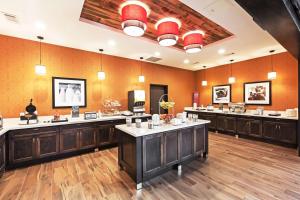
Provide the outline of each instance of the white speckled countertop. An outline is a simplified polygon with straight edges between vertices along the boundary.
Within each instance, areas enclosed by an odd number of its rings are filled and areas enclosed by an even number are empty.
[[[196,126],[198,125],[207,124],[211,122],[207,120],[199,120],[196,122],[190,122],[188,121],[179,125],[165,124],[159,126],[155,126],[154,129],[150,129],[148,128],[148,124],[147,122],[143,122],[141,128],[136,128],[136,126],[137,125],[133,124],[129,127],[125,124],[126,125],[117,125],[116,128],[126,133],[135,137],[138,137],[145,136],[157,133],[169,131],[179,129]]]
[[[3,121],[3,129],[0,130],[0,136],[5,133],[11,130],[25,129],[32,128],[36,128],[53,126],[64,125],[82,123],[97,122],[115,120],[121,120],[126,118],[127,117],[121,115],[117,116],[108,116],[97,118],[98,119],[85,120],[83,114],[81,114],[79,118],[72,118],[68,115],[69,116],[65,116],[70,120],[67,122],[63,122],[51,123],[51,119],[53,119],[53,116],[40,116],[38,117],[39,121],[40,122],[36,124],[22,125],[21,126],[20,122],[19,118],[5,118]],[[145,114],[141,116],[130,116],[133,118],[139,118],[152,116],[149,114]]]
[[[218,109],[213,110],[215,111],[200,110],[196,110],[191,107],[185,107],[184,111],[199,112],[211,113],[222,114],[226,114],[246,116],[259,117],[270,118],[281,119],[298,120],[298,117],[287,117],[285,112],[283,111],[279,111],[277,112],[281,114],[281,116],[270,116],[267,114],[274,113],[274,111],[271,111],[265,110],[263,115],[258,115],[253,113],[255,113],[255,110],[247,110],[247,112],[245,113],[233,113],[228,111],[230,110],[226,109],[225,109],[222,111]]]

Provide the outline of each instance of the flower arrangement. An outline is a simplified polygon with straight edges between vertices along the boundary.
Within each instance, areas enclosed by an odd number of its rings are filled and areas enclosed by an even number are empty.
[[[165,121],[166,124],[167,122],[167,124],[171,122],[171,121],[174,117],[174,115],[172,114],[161,114],[160,117],[160,119]]]

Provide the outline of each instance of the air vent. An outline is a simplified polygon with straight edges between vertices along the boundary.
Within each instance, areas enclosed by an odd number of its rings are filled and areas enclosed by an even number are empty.
[[[193,65],[197,65],[201,63],[198,61],[197,61],[193,63]]]
[[[163,59],[160,58],[154,57],[150,57],[145,60],[152,62],[157,62]]]
[[[12,14],[6,13],[3,12],[4,17],[9,21],[11,22],[18,23],[18,21],[17,16]]]

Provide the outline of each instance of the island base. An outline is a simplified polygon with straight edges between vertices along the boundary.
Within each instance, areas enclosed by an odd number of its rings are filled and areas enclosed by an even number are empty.
[[[135,137],[125,132],[118,130],[119,143],[118,154],[118,162],[120,169],[126,171],[131,178],[136,182],[136,189],[142,189],[143,183],[155,177],[175,168],[180,172],[181,172],[183,165],[189,162],[202,157],[207,159],[208,151],[208,133],[207,124],[164,132],[139,137]]]

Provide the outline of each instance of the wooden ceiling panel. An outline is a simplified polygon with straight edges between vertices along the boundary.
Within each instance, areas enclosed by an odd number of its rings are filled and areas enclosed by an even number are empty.
[[[205,33],[204,40],[204,46],[229,37],[233,35],[233,34],[217,24],[202,15],[186,5],[182,3],[178,0],[141,0],[151,8],[151,12],[148,18],[147,29],[143,37],[147,38],[151,40],[157,41],[157,37],[155,27],[156,22],[161,19],[165,17],[174,17],[178,19],[182,22],[182,26],[180,30],[180,37],[186,32],[198,29],[202,29]],[[121,17],[118,11],[119,7],[125,0],[85,0],[81,14],[80,18],[84,21],[88,21],[101,24],[118,30],[122,30],[121,25]],[[183,47],[183,42],[181,38],[175,47],[182,49]]]

